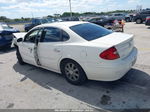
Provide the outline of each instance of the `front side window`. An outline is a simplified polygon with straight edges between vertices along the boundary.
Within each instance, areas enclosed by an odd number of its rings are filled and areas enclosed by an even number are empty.
[[[42,35],[43,39],[40,41],[45,42],[57,42],[62,41],[61,34],[61,30],[57,28],[45,28]]]
[[[76,25],[70,27],[70,29],[80,36],[86,40],[90,41],[96,39],[97,39],[112,33],[113,32],[109,30],[100,26],[90,23],[85,23]]]
[[[30,32],[25,36],[25,38],[24,42],[34,43],[37,36],[38,36],[39,32],[39,30],[34,30]]]

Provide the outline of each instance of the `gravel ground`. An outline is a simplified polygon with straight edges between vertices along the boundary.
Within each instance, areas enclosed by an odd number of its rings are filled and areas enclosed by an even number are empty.
[[[134,34],[135,45],[138,49],[138,58],[136,63],[134,67],[121,79],[117,81],[113,82],[89,81],[83,86],[75,86],[68,83],[65,80],[61,75],[27,64],[23,66],[19,65],[16,58],[14,49],[9,50],[0,52],[0,109],[74,109],[81,110],[86,109],[90,110],[97,109],[101,109],[107,111],[112,111],[130,109],[138,109],[150,109],[150,49],[150,29],[143,24],[127,23],[125,27],[125,33]]]

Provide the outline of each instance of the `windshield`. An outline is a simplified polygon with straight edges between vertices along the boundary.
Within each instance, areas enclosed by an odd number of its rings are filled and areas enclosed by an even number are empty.
[[[112,31],[106,29],[100,26],[90,23],[83,23],[85,24],[81,24],[70,27],[70,29],[76,33],[80,36],[84,38],[84,39],[89,41],[100,38],[107,35],[112,33]]]

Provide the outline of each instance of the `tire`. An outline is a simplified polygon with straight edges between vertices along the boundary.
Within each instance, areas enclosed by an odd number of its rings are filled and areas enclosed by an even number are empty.
[[[68,82],[74,85],[81,85],[85,83],[87,79],[86,75],[84,71],[79,64],[74,61],[70,60],[66,60],[68,61],[63,62],[61,66],[61,71],[62,73],[65,77]]]
[[[130,18],[126,18],[126,22],[130,22]]]
[[[24,65],[25,63],[22,59],[21,55],[17,46],[16,50],[16,54],[18,61],[18,62],[20,65]]]
[[[137,24],[141,24],[142,22],[142,20],[141,19],[137,19],[136,22]]]

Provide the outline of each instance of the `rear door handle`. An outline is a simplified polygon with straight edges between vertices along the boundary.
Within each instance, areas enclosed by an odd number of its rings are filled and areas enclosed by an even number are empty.
[[[60,49],[56,48],[53,50],[56,52],[60,52]]]

